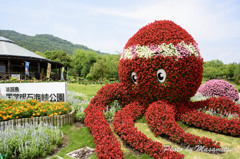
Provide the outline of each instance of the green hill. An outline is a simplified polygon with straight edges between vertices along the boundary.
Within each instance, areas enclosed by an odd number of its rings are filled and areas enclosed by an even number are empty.
[[[34,36],[30,36],[19,33],[15,31],[7,30],[0,30],[0,36],[3,36],[11,40],[15,41],[16,44],[29,50],[33,52],[39,51],[42,52],[48,51],[61,50],[71,55],[75,52],[73,51],[77,49],[82,49],[95,51],[91,49],[86,46],[78,44],[74,44],[66,40],[56,37],[52,35],[46,34],[38,34]],[[102,55],[106,54],[99,51],[96,51],[98,53]]]

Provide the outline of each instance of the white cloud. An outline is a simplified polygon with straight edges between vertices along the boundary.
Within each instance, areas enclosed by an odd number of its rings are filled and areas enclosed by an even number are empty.
[[[212,40],[215,40],[221,38],[225,38],[231,36],[236,36],[236,33],[240,34],[238,30],[240,26],[240,20],[232,21],[229,20],[232,12],[239,8],[226,8],[227,3],[222,3],[218,4],[215,0],[214,2],[208,0],[206,1],[196,1],[188,0],[184,1],[178,0],[167,0],[163,1],[159,1],[159,2],[146,5],[144,4],[140,4],[128,11],[121,9],[116,10],[115,8],[100,8],[94,7],[93,11],[97,14],[104,14],[114,16],[118,16],[128,18],[141,20],[146,23],[152,22],[156,20],[161,20],[165,19],[172,20],[179,24],[188,30],[191,30],[195,34],[201,38],[207,37]]]
[[[93,49],[112,53],[121,52],[128,39],[142,27],[148,23],[158,20],[168,19],[172,20],[187,30],[199,44],[200,49],[202,54],[205,59],[209,60],[218,58],[223,60],[225,63],[232,62],[240,56],[239,46],[240,36],[240,4],[238,0],[218,1],[220,0],[153,0],[146,1],[136,0],[124,0],[113,3],[106,0],[100,1],[75,1],[73,0],[68,2],[62,1],[28,1],[24,0],[25,4],[17,1],[13,2],[4,1],[0,16],[4,23],[0,23],[0,28],[4,29],[15,30],[21,33],[33,35],[35,34],[48,33],[73,42],[85,45]]]
[[[210,0],[202,1],[195,1],[189,0],[185,1],[177,0],[167,0],[149,4],[141,4],[134,6],[131,10],[127,11],[123,8],[118,9],[114,8],[100,8],[94,7],[95,14],[99,14],[118,17],[123,17],[128,19],[132,19],[133,24],[138,20],[139,28],[147,24],[156,20],[168,19],[173,21],[180,25],[188,31],[192,35],[202,48],[203,52],[202,53],[205,58],[209,60],[216,58],[219,58],[227,63],[233,60],[234,62],[234,57],[229,60],[229,56],[240,56],[240,50],[239,53],[232,54],[229,52],[234,52],[238,46],[231,43],[231,39],[240,38],[240,19],[236,17],[235,13],[238,12],[239,6],[234,6],[235,1],[208,1]],[[229,45],[228,53],[224,53],[227,49],[222,48],[223,55],[219,56],[219,50],[221,50],[222,45],[216,46],[216,42],[222,43],[226,40],[226,45]],[[208,48],[204,43],[212,43],[215,47]]]

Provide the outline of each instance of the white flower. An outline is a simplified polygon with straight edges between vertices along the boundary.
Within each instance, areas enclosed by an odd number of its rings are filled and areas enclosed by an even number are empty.
[[[126,49],[124,50],[125,54],[124,53],[124,58],[131,59],[132,59],[133,56],[131,52],[131,48]]]
[[[143,46],[137,45],[135,46],[131,46],[124,50],[124,52],[121,57],[121,59],[125,58],[127,59],[131,59],[136,56],[141,58],[145,57],[146,58],[150,58],[156,56],[156,52],[155,51],[150,49],[150,46]],[[158,47],[160,51],[160,55],[165,56],[172,56],[174,55],[179,57],[181,54],[177,49],[172,43],[168,44],[162,43],[162,44],[157,46],[157,49]],[[198,52],[191,42],[189,45],[182,41],[181,44],[185,49],[187,52],[187,50],[189,51],[189,55],[187,56],[191,56],[192,55],[198,57]]]

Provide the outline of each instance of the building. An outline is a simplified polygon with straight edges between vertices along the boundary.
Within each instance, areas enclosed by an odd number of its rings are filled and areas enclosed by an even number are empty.
[[[46,77],[47,71],[47,67],[50,62],[51,65],[51,79],[56,80],[60,80],[61,73],[61,69],[63,66],[63,64],[56,62],[51,61],[41,56],[26,49],[15,44],[15,42],[4,37],[0,36],[0,80],[7,80],[11,78],[12,77],[17,77],[17,78],[30,80],[35,78],[39,80],[47,80]],[[25,74],[25,66],[26,62],[30,62],[29,70],[29,74],[27,77]]]

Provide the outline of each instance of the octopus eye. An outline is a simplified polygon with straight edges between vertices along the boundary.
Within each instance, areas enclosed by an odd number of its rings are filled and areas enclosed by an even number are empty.
[[[137,75],[134,71],[133,73],[132,71],[131,78],[135,85],[136,83],[137,85]]]
[[[163,83],[165,80],[167,75],[166,74],[165,70],[161,69],[160,68],[157,72],[157,77],[159,81],[159,82]]]

